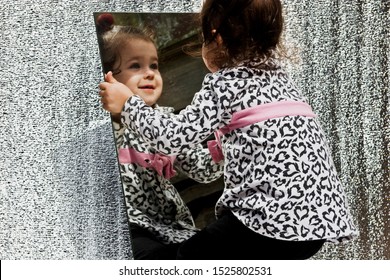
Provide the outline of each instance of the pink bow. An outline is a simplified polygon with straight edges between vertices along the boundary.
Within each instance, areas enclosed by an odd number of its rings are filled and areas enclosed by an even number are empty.
[[[219,162],[224,158],[221,146],[220,137],[219,132],[218,131],[214,133],[216,140],[211,140],[207,142],[207,145],[212,158],[214,162],[218,163]]]
[[[220,137],[221,136],[238,128],[242,128],[251,124],[275,118],[286,116],[297,116],[316,117],[316,116],[309,104],[301,101],[286,100],[284,101],[278,101],[259,105],[239,111],[233,114],[231,121],[229,124],[221,128],[214,133],[216,140],[212,140],[207,143],[212,159],[216,162],[221,161],[224,157],[222,151]]]
[[[175,159],[175,156],[167,156],[159,154],[151,154],[139,152],[132,148],[121,148],[118,152],[118,156],[120,164],[124,164],[135,163],[140,165],[146,168],[151,168],[155,169],[157,173],[161,176],[163,176],[167,179],[169,179],[175,175],[176,173],[173,167],[173,163]]]
[[[163,176],[168,179],[172,177],[176,174],[175,170],[173,168],[173,164],[174,158],[158,154],[155,154],[153,159],[150,162],[150,166],[154,168],[160,176]]]

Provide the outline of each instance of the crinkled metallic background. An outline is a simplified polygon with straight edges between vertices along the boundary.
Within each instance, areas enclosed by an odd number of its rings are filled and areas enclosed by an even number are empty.
[[[0,259],[131,259],[130,242],[109,116],[101,109],[97,93],[97,85],[102,78],[100,61],[92,12],[104,11],[131,12],[193,12],[199,10],[200,1],[178,0],[138,1],[83,1],[79,0],[59,1],[0,1],[0,70]],[[360,238],[343,246],[328,245],[314,258],[321,259],[390,259],[389,206],[390,193],[389,172],[390,129],[389,124],[389,87],[390,54],[389,50],[390,0],[352,1],[285,1],[286,24],[286,40],[300,50],[301,63],[290,66],[292,75],[318,114],[331,142],[335,162],[349,198],[352,212],[360,231]]]

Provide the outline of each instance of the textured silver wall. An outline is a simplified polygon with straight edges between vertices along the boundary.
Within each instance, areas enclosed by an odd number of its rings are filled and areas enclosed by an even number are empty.
[[[131,257],[130,243],[109,117],[100,107],[97,95],[97,85],[102,76],[92,13],[100,11],[135,12],[197,12],[201,2],[197,0],[157,1],[96,1],[69,0],[65,1],[11,1],[0,0],[0,200],[0,259],[126,259]],[[293,76],[318,113],[331,141],[335,160],[350,201],[352,211],[361,234],[360,238],[344,246],[327,245],[316,258],[335,259],[390,259],[390,210],[389,153],[390,147],[389,102],[389,81],[390,59],[389,48],[390,4],[388,0],[352,1],[288,1],[284,0],[287,25],[286,39],[301,49],[302,64],[290,66]]]
[[[295,73],[296,80],[318,113],[330,140],[336,165],[349,197],[352,212],[360,231],[360,238],[346,246],[338,247],[331,245],[324,248],[318,258],[361,259],[390,259],[390,199],[389,164],[390,136],[389,109],[390,85],[389,79],[390,61],[390,52],[389,48],[390,38],[390,0],[342,1],[308,1],[284,1],[286,14],[288,20],[287,37],[293,38],[301,53],[302,63]]]

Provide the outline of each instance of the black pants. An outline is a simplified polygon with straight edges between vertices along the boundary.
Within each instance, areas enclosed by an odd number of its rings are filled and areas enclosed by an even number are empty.
[[[133,256],[135,260],[172,260],[176,258],[177,250],[180,244],[170,244],[168,245],[161,242],[151,233],[145,229],[133,224],[130,225],[131,235],[131,239],[133,252]]]
[[[231,212],[223,216],[186,241],[181,244],[178,251],[177,259],[200,260],[216,259],[217,260],[280,260],[303,259],[308,259],[319,251],[324,242],[323,240],[305,241],[287,241],[269,238],[258,234],[254,232],[241,223]]]

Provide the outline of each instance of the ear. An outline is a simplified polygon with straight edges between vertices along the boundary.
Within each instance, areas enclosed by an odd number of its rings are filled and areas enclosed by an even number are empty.
[[[220,34],[217,34],[216,38],[216,42],[218,46],[221,46],[223,44],[223,40]],[[216,29],[214,29],[211,31],[213,35],[217,32]]]
[[[216,39],[217,45],[220,46],[223,44],[223,40],[220,34],[217,34]]]

